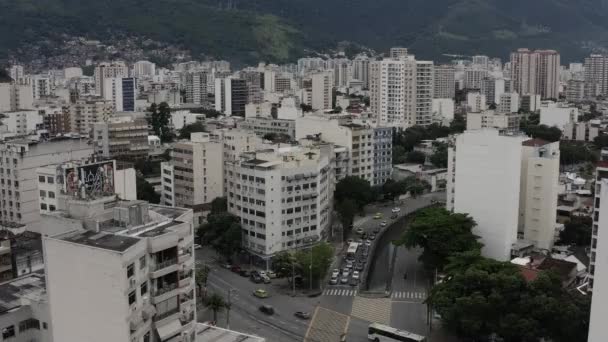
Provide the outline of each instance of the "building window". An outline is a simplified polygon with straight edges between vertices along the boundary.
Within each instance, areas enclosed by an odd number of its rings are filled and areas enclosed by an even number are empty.
[[[145,282],[141,284],[140,289],[140,295],[142,296],[148,292],[147,283],[148,282]]]
[[[146,266],[146,257],[145,255],[143,256],[139,259],[140,269],[144,269]]]
[[[50,177],[47,177],[47,183],[50,184],[54,184],[54,178],[52,176],[48,176]]]
[[[55,211],[56,209],[55,205],[49,205],[49,211]]]
[[[40,322],[36,319],[26,319],[28,320],[21,321],[19,324],[19,331],[20,333],[30,329],[35,329],[40,330]]]
[[[15,330],[14,325],[12,325],[7,327],[2,330],[2,335],[3,339],[5,339],[10,338],[15,336]]]
[[[131,291],[133,292],[129,293],[128,298],[129,305],[131,305],[135,303],[136,299],[136,293],[135,291]]]
[[[55,195],[53,191],[49,191],[48,193],[48,197],[51,198],[55,198]]]
[[[150,332],[146,332],[146,333],[143,337],[143,342],[150,342]]]
[[[43,203],[41,203],[40,206],[41,210],[47,210],[47,204]]]
[[[48,324],[45,322],[43,322],[43,329],[46,330],[48,329]]]
[[[45,177],[43,176],[39,176],[39,183],[45,183]]]
[[[133,263],[127,266],[127,277],[130,278],[134,276],[134,265]]]

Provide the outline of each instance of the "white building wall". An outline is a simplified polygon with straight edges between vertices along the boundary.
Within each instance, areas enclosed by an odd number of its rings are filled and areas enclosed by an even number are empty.
[[[469,109],[470,112],[477,113],[483,111],[487,109],[486,100],[486,96],[480,93],[476,92],[472,92],[467,94],[467,105]]]
[[[564,107],[560,104],[550,102],[542,105],[540,109],[540,124],[550,126],[555,126],[561,129],[563,129],[565,125],[569,123],[578,121],[579,112],[577,108],[573,107]]]
[[[524,138],[516,136],[500,136],[496,130],[486,129],[475,131],[468,131],[456,137],[455,166],[455,182],[447,182],[454,186],[454,212],[470,214],[477,223],[474,231],[484,245],[482,252],[484,256],[503,261],[509,260],[512,243],[516,242],[518,225],[520,190],[520,173],[522,153],[521,144]]]
[[[136,200],[137,198],[136,176],[136,172],[134,168],[130,168],[126,169],[120,170],[115,170],[114,175],[114,189],[119,198],[125,200]]]
[[[437,98],[433,99],[432,110],[433,114],[439,116],[445,120],[450,121],[454,119],[454,113],[455,109],[454,100],[450,98]]]
[[[604,342],[608,334],[608,326],[606,323],[606,317],[608,317],[608,222],[608,179],[602,179],[600,182],[600,193],[599,198],[600,204],[599,209],[599,215],[597,239],[597,245],[594,251],[592,251],[592,258],[595,257],[595,267],[594,273],[589,332],[588,337],[588,342]]]

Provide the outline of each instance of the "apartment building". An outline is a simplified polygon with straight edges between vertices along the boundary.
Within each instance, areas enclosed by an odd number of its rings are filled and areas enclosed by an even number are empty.
[[[215,78],[215,110],[223,113],[229,116],[235,115],[245,117],[245,105],[247,104],[248,96],[248,88],[245,80],[231,77],[226,78]]]
[[[482,68],[478,65],[474,65],[464,70],[464,87],[467,89],[473,89],[480,90],[482,86],[483,79],[487,77],[488,73],[487,69]]]
[[[330,110],[333,108],[332,97],[333,93],[334,75],[330,72],[321,72],[319,73],[315,73],[311,75],[311,105],[314,110]]]
[[[605,226],[608,215],[605,210],[606,206],[602,206],[602,194],[605,194],[608,189],[604,184],[608,179],[608,150],[603,149],[601,152],[600,161],[596,164],[595,177],[594,207],[593,217],[592,234],[589,269],[589,278],[588,287],[589,291],[594,291],[595,287],[595,277],[596,263],[602,264],[602,260],[606,259],[605,255],[599,260],[598,255],[600,252],[600,247],[607,239],[600,240],[600,230],[605,238],[606,229],[600,229],[600,227]],[[591,335],[591,329],[590,327],[590,337]],[[599,329],[597,326],[595,329]]]
[[[560,71],[560,54],[554,50],[539,50],[535,51],[538,55],[537,78],[536,84],[538,89],[537,94],[541,95],[541,98],[546,99],[558,99],[559,97],[560,77],[559,79]]]
[[[142,201],[116,201],[112,196],[93,199],[66,196],[65,203],[54,215],[44,215],[51,231],[65,231],[43,239],[46,271],[53,336],[55,341],[139,341],[181,341],[190,342],[195,340],[196,305],[195,301],[192,210],[151,205]]]
[[[447,209],[460,213],[468,213],[478,223],[473,232],[479,236],[483,245],[482,255],[502,261],[510,260],[512,248],[517,241],[518,231],[522,232],[525,240],[540,249],[551,249],[555,235],[556,221],[557,191],[559,172],[559,143],[549,143],[521,135],[511,134],[504,135],[493,129],[466,131],[456,137],[452,147],[448,149]]]
[[[223,161],[233,161],[238,159],[241,153],[255,151],[258,147],[262,146],[262,139],[252,131],[240,129],[217,129],[210,133],[211,140],[219,141],[223,146]]]
[[[115,78],[104,78],[104,85],[103,98],[112,102],[114,110],[118,112],[131,112],[135,111],[135,101],[137,94],[137,83],[136,78],[130,77],[119,77]]]
[[[207,81],[208,73],[205,71],[188,72],[185,77],[185,87],[186,93],[185,102],[188,103],[199,104],[203,104],[207,103],[208,96]]]
[[[0,222],[12,222],[20,224],[31,224],[40,220],[37,184],[36,169],[49,164],[60,163],[75,159],[85,159],[91,157],[94,149],[84,141],[70,140],[34,144],[27,141],[13,141],[0,144],[0,189],[1,193]]]
[[[114,109],[112,101],[106,100],[102,98],[94,96],[87,96],[76,99],[75,102],[71,103],[63,108],[64,113],[67,113],[70,117],[70,126],[73,133],[77,133],[85,135],[89,135],[92,129],[93,124],[99,122],[106,122],[114,115]]]
[[[585,58],[584,65],[585,95],[588,98],[593,98],[599,95],[604,95],[608,94],[608,55],[592,54],[587,58]]]
[[[520,96],[516,93],[504,93],[499,95],[499,101],[496,109],[498,113],[518,113],[520,106]]]
[[[467,130],[478,130],[488,128],[493,128],[503,132],[515,132],[519,130],[520,116],[516,113],[501,113],[495,110],[485,110],[480,112],[471,112],[467,113],[466,118]]]
[[[382,185],[391,177],[392,169],[392,151],[393,129],[389,127],[375,127],[373,133],[374,139],[373,143],[374,149],[373,176],[373,181],[372,185]]]
[[[133,66],[133,76],[139,78],[150,78],[156,75],[156,64],[149,61],[142,60],[144,61],[139,61],[134,63]]]
[[[540,108],[540,124],[546,125],[550,127],[555,126],[563,130],[564,126],[569,123],[573,123],[578,122],[579,111],[578,108],[569,105],[565,103],[543,102]]]
[[[553,50],[538,50],[532,51],[528,49],[520,49],[512,53],[510,58],[511,66],[512,91],[522,94],[535,94],[540,95],[544,99],[557,99],[559,96],[559,80],[560,56],[558,52]]]
[[[402,128],[415,125],[417,121],[417,96],[416,92],[417,70],[417,64],[414,56],[409,56],[398,59],[386,59],[371,61],[370,66],[370,106],[372,113],[376,116],[379,123],[384,126],[400,127]]]
[[[431,61],[416,61],[416,111],[415,124],[425,126],[432,124],[432,102],[434,94],[434,63]]]
[[[43,126],[48,132],[51,137],[66,134],[71,132],[70,119],[69,112],[66,112],[61,109],[57,111],[46,112],[43,118]]]
[[[0,123],[7,131],[15,134],[18,136],[24,136],[26,135],[35,134],[37,130],[43,129],[43,114],[36,110],[15,110],[17,111],[0,112]]]
[[[369,70],[370,58],[365,55],[357,55],[353,61],[353,78],[362,82],[364,88],[369,88]]]
[[[0,83],[0,111],[12,111],[28,109],[33,109],[33,104],[34,100],[32,86],[15,83]]]
[[[470,92],[468,93],[467,94],[467,106],[468,112],[474,113],[478,113],[486,110],[487,108],[487,103],[485,95],[478,92]]]
[[[32,89],[33,99],[40,99],[44,97],[52,95],[52,81],[51,76],[47,75],[34,75],[29,78],[29,83]]]
[[[585,98],[585,80],[580,80],[572,79],[567,82],[566,89],[565,93],[566,101],[571,102],[582,102]]]
[[[268,260],[272,255],[281,251],[310,246],[327,236],[333,202],[333,192],[331,188],[331,179],[333,179],[333,170],[331,166],[331,156],[319,149],[298,146],[282,147],[275,146],[274,148],[242,154],[238,160],[226,162],[228,211],[240,218],[243,231],[243,247],[264,260]]]
[[[588,122],[571,122],[564,125],[562,133],[562,139],[589,142],[593,142],[596,137],[599,136],[601,127],[600,123]]]
[[[140,159],[147,158],[148,154],[150,148],[148,144],[148,122],[142,118],[134,118],[128,117],[119,117],[113,118],[104,122],[98,122],[93,124],[93,143],[96,154],[109,159],[121,158]]]
[[[521,109],[526,112],[530,113],[531,112],[535,112],[539,110],[541,106],[541,99],[540,95],[528,94],[522,94],[524,95],[520,95],[520,109]]]
[[[588,338],[587,342],[603,342],[608,334],[608,328],[605,322],[605,318],[608,313],[608,249],[606,245],[608,238],[608,221],[608,178],[608,163],[601,161],[596,172],[596,187],[594,209],[593,236],[591,248],[589,269],[590,275],[588,287],[592,291],[590,320]]]
[[[161,163],[161,172],[162,192],[161,203],[167,206],[193,208],[196,221],[202,222],[201,216],[203,211],[208,211],[211,201],[216,198],[224,196],[223,149],[222,143],[216,140],[211,140],[209,133],[192,133],[190,141],[181,141],[173,144],[173,148],[171,152],[172,160]]]
[[[278,134],[284,134],[294,140],[296,133],[295,120],[276,119],[269,117],[248,117],[237,125],[240,129],[250,130],[263,137],[264,135],[273,133]]]
[[[505,93],[505,81],[503,78],[485,77],[481,81],[481,87],[480,91],[486,98],[486,103],[489,105],[493,103],[498,104],[500,101],[500,95]]]
[[[434,67],[434,99],[443,99],[445,98],[452,99],[455,97],[455,68],[450,65],[438,65]]]
[[[389,51],[389,57],[395,59],[408,56],[408,49],[403,47],[391,47]]]
[[[113,62],[105,62],[101,63],[95,67],[94,73],[95,87],[96,93],[103,98],[106,98],[106,94],[105,92],[107,88],[105,85],[107,79],[120,78],[124,78],[129,77],[129,69],[125,63],[120,61]]]

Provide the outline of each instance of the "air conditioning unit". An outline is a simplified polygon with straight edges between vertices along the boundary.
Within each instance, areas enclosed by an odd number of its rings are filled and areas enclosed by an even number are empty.
[[[134,287],[136,283],[136,280],[134,278],[130,278],[129,281],[129,287]]]

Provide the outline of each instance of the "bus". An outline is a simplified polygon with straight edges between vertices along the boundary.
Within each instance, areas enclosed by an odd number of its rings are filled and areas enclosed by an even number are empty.
[[[347,253],[346,255],[348,259],[353,259],[356,257],[356,253],[358,249],[359,245],[359,243],[353,242],[351,242],[348,247]]]
[[[388,326],[376,323],[369,324],[368,333],[368,339],[375,342],[390,342],[394,341],[413,342],[425,342],[427,341],[426,337]]]

